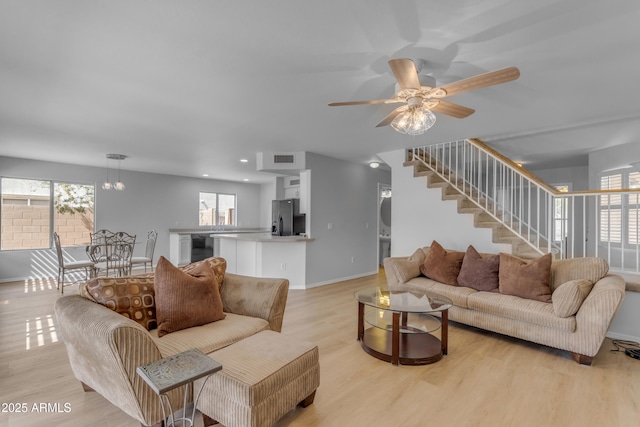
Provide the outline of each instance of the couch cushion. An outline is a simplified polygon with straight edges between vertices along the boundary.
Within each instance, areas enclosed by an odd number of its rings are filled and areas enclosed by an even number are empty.
[[[148,330],[157,328],[154,283],[153,278],[143,277],[125,277],[119,278],[107,277],[93,278],[80,286],[80,294],[84,297],[100,304],[120,314],[137,322]]]
[[[556,288],[552,294],[552,302],[555,314],[561,317],[568,317],[577,313],[580,307],[594,286],[594,283],[587,279],[579,279],[566,282]]]
[[[454,305],[459,307],[468,308],[467,299],[469,295],[477,292],[476,290],[466,287],[453,286],[444,284],[425,277],[418,277],[408,281],[403,285],[402,289],[421,291],[429,291],[446,297],[450,299]]]
[[[479,291],[490,291],[497,292],[499,286],[498,282],[500,257],[499,255],[488,255],[484,256],[480,255],[474,247],[470,245],[465,253],[460,272],[457,279],[458,286],[470,287]]]
[[[555,315],[552,304],[503,294],[488,292],[477,292],[468,296],[468,307],[474,310],[507,318],[572,332],[576,330],[576,321],[575,316],[563,318]]]
[[[196,347],[205,353],[209,353],[234,343],[242,339],[253,335],[261,331],[269,330],[269,323],[264,319],[230,313],[225,313],[226,316],[224,320],[193,327],[168,334],[162,337],[158,337],[158,328],[150,331],[151,336],[163,357],[179,353]]]
[[[454,251],[446,251],[438,242],[434,240],[431,245],[424,262],[421,268],[421,272],[427,277],[442,283],[450,285],[457,286],[457,278],[461,268],[464,255],[464,252]]]
[[[218,284],[215,276],[208,263],[202,262],[188,273],[174,266],[165,257],[160,257],[155,272],[155,283],[156,311],[158,323],[158,336],[161,337],[172,332],[224,319],[223,307]]]
[[[573,258],[555,261],[551,264],[551,289],[552,291],[563,283],[573,280],[582,279],[587,279],[595,283],[604,277],[608,273],[609,267],[608,263],[605,259],[594,257],[584,257],[582,258]]]
[[[550,280],[550,270],[552,258],[550,253],[533,260],[527,261],[505,253],[500,253],[499,284],[499,292],[503,294],[516,296],[529,299],[550,303],[551,301],[551,291],[549,286]]]

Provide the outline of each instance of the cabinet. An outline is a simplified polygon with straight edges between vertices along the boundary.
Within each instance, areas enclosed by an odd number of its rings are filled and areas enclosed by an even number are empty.
[[[191,261],[191,234],[173,233],[170,232],[169,238],[170,246],[169,259],[171,263],[177,266],[188,265]]]
[[[179,248],[178,265],[188,265],[191,261],[191,235],[180,235],[179,242]]]

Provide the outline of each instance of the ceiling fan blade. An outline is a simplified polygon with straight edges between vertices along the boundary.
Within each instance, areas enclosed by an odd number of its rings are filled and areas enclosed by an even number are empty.
[[[409,59],[390,59],[388,62],[391,69],[398,83],[402,89],[412,89],[419,90],[421,86],[418,76],[417,70],[413,61]]]
[[[517,79],[520,75],[519,69],[515,67],[510,67],[499,70],[482,74],[462,80],[441,86],[433,91],[432,97],[437,98],[442,98],[460,93],[478,89],[511,81]]]
[[[442,100],[431,100],[437,102],[436,105],[429,108],[432,111],[448,115],[457,118],[463,118],[467,117],[475,112],[475,110],[470,108]]]
[[[328,106],[339,106],[360,105],[383,104],[405,102],[405,99],[395,98],[390,99],[378,100],[359,101],[337,102],[329,103]]]
[[[408,109],[409,108],[405,105],[399,107],[394,110],[389,114],[381,121],[375,126],[377,127],[381,127],[389,125],[397,116]]]

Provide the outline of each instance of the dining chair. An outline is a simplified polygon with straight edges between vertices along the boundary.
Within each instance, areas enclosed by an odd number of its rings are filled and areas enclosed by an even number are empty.
[[[145,255],[140,257],[132,257],[131,262],[133,268],[137,264],[143,264],[145,269],[145,274],[147,271],[147,263],[153,269],[153,256],[156,242],[157,238],[157,231],[152,230],[147,233],[146,247],[145,250]]]
[[[94,267],[95,263],[90,260],[73,261],[69,262],[65,261],[63,254],[59,236],[57,232],[54,232],[53,234],[58,263],[57,285],[57,289],[60,289],[61,293],[64,293],[65,280],[67,272],[77,270],[84,269],[86,278],[87,280],[93,276]]]
[[[124,232],[117,232],[110,236],[105,236],[105,255],[104,260],[95,264],[96,274],[97,275],[104,271],[106,277],[113,271],[118,278],[130,274],[131,270],[131,260],[135,243],[136,236],[128,234]]]
[[[96,263],[100,262],[104,262],[106,259],[106,239],[116,234],[106,229],[102,229],[90,234],[91,243],[86,247],[86,251],[89,258]]]

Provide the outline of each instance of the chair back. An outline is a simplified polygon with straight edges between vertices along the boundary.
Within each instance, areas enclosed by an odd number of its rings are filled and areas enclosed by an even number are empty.
[[[151,261],[153,258],[153,256],[156,242],[157,238],[157,231],[153,230],[152,230],[148,232],[147,237],[145,253],[145,257],[150,259]]]
[[[123,274],[127,274],[131,267],[131,260],[134,248],[136,236],[134,235],[130,235],[124,232],[118,232],[110,236],[106,237],[106,242],[105,246],[106,252],[106,257],[107,271],[112,269],[122,271]]]
[[[106,243],[107,238],[112,237],[115,233],[112,232],[106,229],[102,229],[100,230],[99,230],[94,233],[90,233],[91,243],[97,245],[105,245]]]
[[[53,234],[54,241],[59,267],[63,267],[64,265],[64,261],[61,244],[60,242],[60,238],[56,231]]]

